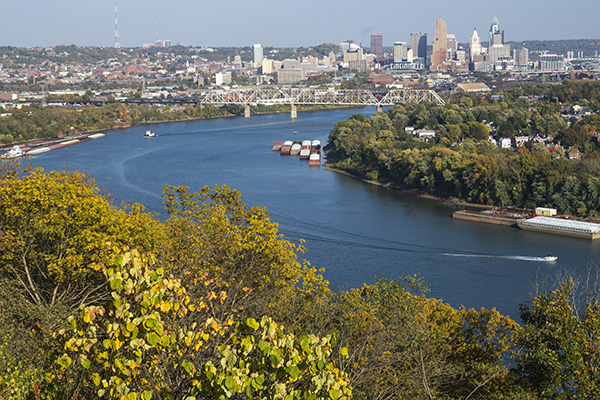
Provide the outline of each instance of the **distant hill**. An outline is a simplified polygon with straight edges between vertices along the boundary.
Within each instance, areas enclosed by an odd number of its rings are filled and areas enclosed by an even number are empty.
[[[530,59],[537,59],[536,54],[546,51],[552,54],[560,54],[565,55],[570,51],[574,51],[576,56],[579,51],[583,51],[584,56],[588,56],[588,57],[600,55],[600,39],[574,39],[570,40],[528,40],[516,42],[507,42],[513,49],[525,47],[529,50]]]

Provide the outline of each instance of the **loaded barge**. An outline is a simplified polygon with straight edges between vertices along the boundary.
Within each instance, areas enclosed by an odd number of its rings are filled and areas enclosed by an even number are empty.
[[[556,209],[538,208],[535,211],[506,208],[497,208],[489,210],[481,211],[460,210],[453,213],[453,218],[458,219],[502,225],[518,227],[523,230],[533,231],[587,239],[593,240],[600,238],[600,223],[584,221],[558,216],[556,214]]]
[[[553,217],[537,216],[517,223],[520,229],[568,236],[593,240],[600,238],[600,224],[576,220],[559,218]]]
[[[319,140],[289,141],[279,141],[281,140],[275,142],[271,149],[274,151],[279,151],[281,155],[297,155],[300,160],[308,160],[309,166],[321,166],[321,143]]]
[[[480,211],[461,210],[453,212],[453,218],[479,222],[480,222],[511,226],[516,226],[521,221],[534,215],[531,211],[508,208],[495,208],[495,209]]]
[[[33,142],[28,144],[28,146],[24,147],[15,146],[9,151],[5,153],[0,157],[5,158],[16,158],[24,156],[30,156],[40,154],[87,141],[105,136],[105,133],[96,133],[94,134],[83,134],[72,137]]]

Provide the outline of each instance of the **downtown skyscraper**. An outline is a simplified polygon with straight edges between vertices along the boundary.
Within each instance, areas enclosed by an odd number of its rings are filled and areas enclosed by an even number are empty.
[[[427,33],[423,33],[419,32],[420,33],[411,33],[410,36],[411,49],[413,50],[413,57],[420,57],[426,60],[427,56]]]
[[[447,55],[447,29],[445,21],[443,19],[439,19],[436,23],[435,28],[433,44],[433,50],[431,58],[431,69],[438,69],[441,64],[446,61]]]
[[[371,53],[379,57],[383,57],[383,35],[381,34],[371,34],[370,39],[371,37],[371,47],[370,49]]]

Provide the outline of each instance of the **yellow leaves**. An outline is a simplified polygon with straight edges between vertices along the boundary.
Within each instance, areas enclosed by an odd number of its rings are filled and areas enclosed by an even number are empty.
[[[77,172],[57,172],[45,173],[40,169],[20,171],[9,179],[3,177],[0,187],[0,225],[9,236],[0,242],[0,266],[10,259],[15,260],[15,253],[26,257],[18,257],[19,262],[14,264],[16,273],[24,272],[26,265],[37,268],[31,275],[37,294],[31,301],[41,305],[50,303],[57,297],[67,304],[78,304],[90,289],[99,289],[103,285],[101,272],[110,262],[113,251],[118,253],[124,244],[131,244],[146,251],[155,249],[154,238],[159,231],[154,229],[158,226],[158,221],[153,222],[150,214],[129,214],[112,206],[100,192],[92,180]],[[120,258],[117,263],[128,262]]]
[[[89,312],[85,312],[83,316],[83,318],[84,322],[89,323],[91,322],[91,317]]]
[[[209,327],[215,331],[219,331],[221,327],[220,326],[218,322],[213,318],[211,317],[207,319],[205,325],[207,327]]]
[[[166,302],[165,302],[161,304],[160,308],[162,312],[166,313],[171,310],[172,306],[170,303]]]
[[[219,294],[219,299],[221,304],[223,304],[223,303],[227,297],[227,292],[223,291],[222,290]]]

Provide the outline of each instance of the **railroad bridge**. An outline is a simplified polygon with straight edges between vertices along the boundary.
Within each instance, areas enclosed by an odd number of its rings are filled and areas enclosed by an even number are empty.
[[[283,104],[291,106],[291,117],[296,119],[297,115],[296,105],[330,105],[353,106],[376,106],[379,111],[384,106],[388,106],[400,103],[404,104],[409,103],[432,103],[442,105],[446,103],[434,90],[395,89],[380,91],[352,89],[347,90],[341,89],[327,89],[276,87],[252,88],[222,90],[198,91],[194,96],[169,98],[127,98],[118,101],[128,104],[213,104],[217,105],[236,104],[244,107],[246,117],[250,117],[250,105],[272,105]],[[88,103],[95,104],[102,103],[91,99]],[[81,101],[68,101],[65,103],[82,103]],[[56,102],[66,102],[58,99]]]
[[[420,90],[396,89],[385,91],[357,90],[325,89],[291,88],[257,88],[255,89],[243,89],[223,91],[212,91],[204,93],[197,102],[201,104],[207,103],[218,104],[235,104],[244,106],[246,118],[250,116],[250,106],[259,104],[264,105],[287,104],[291,105],[291,118],[297,118],[296,105],[318,105],[375,106],[380,110],[382,106],[393,105],[399,103],[417,103],[427,102],[443,105],[444,101],[439,95],[432,90]]]

